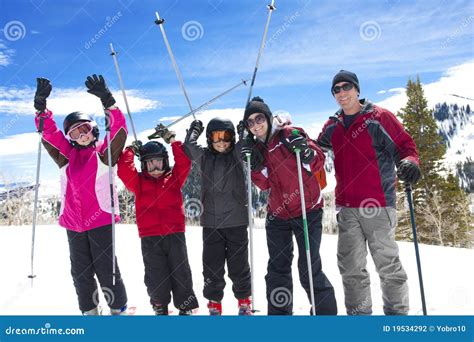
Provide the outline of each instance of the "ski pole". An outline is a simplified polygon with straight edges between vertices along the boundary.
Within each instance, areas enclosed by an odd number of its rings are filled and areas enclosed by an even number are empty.
[[[190,110],[192,112],[193,110],[191,103],[185,88],[183,79],[172,51],[168,40],[164,29],[164,25],[163,24],[165,20],[161,18],[160,17],[158,12],[154,12],[156,13],[156,18],[155,23],[159,26],[166,46],[176,74],[182,90],[185,97]],[[194,120],[195,118],[196,120],[194,113],[192,113]]]
[[[174,125],[186,118],[199,112],[204,108],[205,108],[209,107],[212,103],[221,97],[232,91],[242,85],[247,85],[247,80],[242,80],[241,82],[229,89],[211,99],[197,108],[180,117],[180,118],[167,125],[166,128],[169,128]],[[159,131],[163,128],[156,128],[157,131],[148,137],[148,139],[151,139],[159,137]]]
[[[43,131],[44,119],[41,115],[39,119],[38,132],[39,137],[38,150],[37,162],[36,175],[36,184],[35,189],[34,204],[32,226],[32,234],[31,257],[31,274],[28,276],[31,280],[32,287],[33,285],[33,280],[36,276],[34,273],[34,255],[35,239],[35,235],[37,216],[38,199],[40,182],[40,176],[41,154],[42,141]]]
[[[252,207],[253,209],[252,200],[252,193],[251,170],[251,154],[247,152],[246,156],[247,160],[247,171],[248,177],[247,181],[248,203],[249,232],[250,256],[251,285],[252,309],[253,312],[256,312],[255,305],[255,297],[254,290],[255,292],[254,279],[254,255],[253,244],[254,240],[253,235],[253,220]]]
[[[138,141],[134,125],[129,106],[125,91],[123,80],[121,74],[119,67],[117,56],[116,57],[117,54],[114,49],[112,43],[110,43],[111,55],[113,58],[120,85],[126,108],[130,121],[135,141]]]
[[[312,273],[312,269],[310,248],[309,241],[308,226],[306,212],[306,207],[305,203],[301,164],[300,149],[296,148],[295,150],[296,156],[298,176],[300,194],[301,202],[302,215],[304,235],[306,253],[308,272],[310,287],[311,296],[312,310],[313,315],[316,315],[314,292],[313,277]],[[298,135],[299,131],[295,129],[292,133],[294,135]]]
[[[418,244],[417,237],[417,233],[415,219],[413,202],[412,193],[412,185],[409,183],[405,183],[405,190],[410,212],[410,218],[412,227],[413,237],[414,244],[417,264],[419,283],[422,303],[423,315],[426,317],[427,313],[424,290],[422,274],[421,263]]]
[[[249,88],[249,92],[247,100],[247,105],[250,101],[253,87],[255,82],[256,76],[258,70],[260,58],[263,53],[264,48],[265,46],[266,38],[269,26],[272,13],[276,8],[274,4],[276,0],[272,0],[271,4],[267,5],[269,11],[266,23],[264,30],[264,32],[259,50],[257,58],[256,63],[251,81],[250,87]]]
[[[255,298],[254,293],[255,289],[254,282],[254,270],[253,247],[253,221],[252,206],[251,169],[250,165],[251,161],[251,153],[246,153],[247,166],[248,206],[249,234],[250,253],[251,281],[251,288],[253,307],[253,312],[256,312],[255,305]],[[258,69],[260,58],[264,51],[266,37],[268,30],[272,13],[276,8],[274,4],[276,0],[272,0],[271,4],[266,6],[269,10],[267,20],[265,25],[264,32],[258,54],[251,82],[249,89],[248,97],[246,102],[246,106],[249,104]]]
[[[105,125],[106,135],[108,143],[107,149],[109,181],[110,196],[111,206],[111,215],[112,221],[111,219],[112,231],[112,272],[113,278],[112,285],[115,286],[116,275],[115,246],[115,214],[114,191],[114,184],[112,168],[112,157],[110,135],[110,112],[107,110],[105,110]]]

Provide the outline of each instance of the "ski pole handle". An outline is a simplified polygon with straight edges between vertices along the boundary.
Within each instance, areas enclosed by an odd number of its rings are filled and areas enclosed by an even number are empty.
[[[298,136],[299,134],[299,130],[295,129],[292,130],[292,135],[294,136]],[[299,148],[295,148],[294,150],[296,154],[299,154],[301,152]]]

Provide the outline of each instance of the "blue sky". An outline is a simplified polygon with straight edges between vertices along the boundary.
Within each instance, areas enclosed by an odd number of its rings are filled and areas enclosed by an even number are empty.
[[[180,68],[192,103],[195,107],[244,79],[251,78],[267,15],[266,0],[227,1],[219,0],[185,1],[56,1],[48,0],[14,1],[0,0],[0,147],[0,174],[20,176],[33,173],[36,160],[32,103],[36,77],[43,76],[52,80],[53,90],[49,107],[59,116],[80,109],[100,115],[100,102],[85,92],[84,81],[87,74],[100,73],[104,75],[120,104],[121,96],[109,46],[112,42],[117,52],[136,127],[139,132],[153,128],[160,119],[185,114],[188,108],[175,75],[159,29],[154,23],[156,10],[165,18],[165,29]],[[419,75],[424,83],[436,83],[452,68],[472,62],[474,49],[473,35],[474,5],[473,1],[407,1],[401,0],[353,1],[277,0],[267,37],[267,47],[263,55],[253,94],[262,96],[274,111],[289,111],[296,124],[304,127],[319,124],[338,108],[329,90],[333,75],[340,69],[352,70],[359,76],[362,96],[382,104],[393,96],[393,90],[404,87],[409,77]],[[213,108],[223,110],[244,107],[248,89],[242,87],[214,103]],[[45,177],[57,177],[52,162],[45,160]],[[472,97],[472,88],[459,88],[463,95]]]

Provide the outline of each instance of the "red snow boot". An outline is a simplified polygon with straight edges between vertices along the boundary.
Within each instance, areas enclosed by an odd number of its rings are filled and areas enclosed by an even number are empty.
[[[222,314],[222,306],[221,302],[218,302],[210,300],[207,306],[209,310],[209,314],[212,316],[221,316]]]
[[[238,304],[239,310],[238,315],[253,315],[252,310],[251,299],[252,298],[248,297],[243,299],[238,299]]]

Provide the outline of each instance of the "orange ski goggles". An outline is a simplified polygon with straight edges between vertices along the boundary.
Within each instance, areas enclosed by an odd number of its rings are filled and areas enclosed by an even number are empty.
[[[210,136],[210,140],[214,143],[221,142],[219,141],[227,142],[231,142],[234,138],[234,133],[231,131],[225,130],[227,131],[215,131],[211,132]]]

